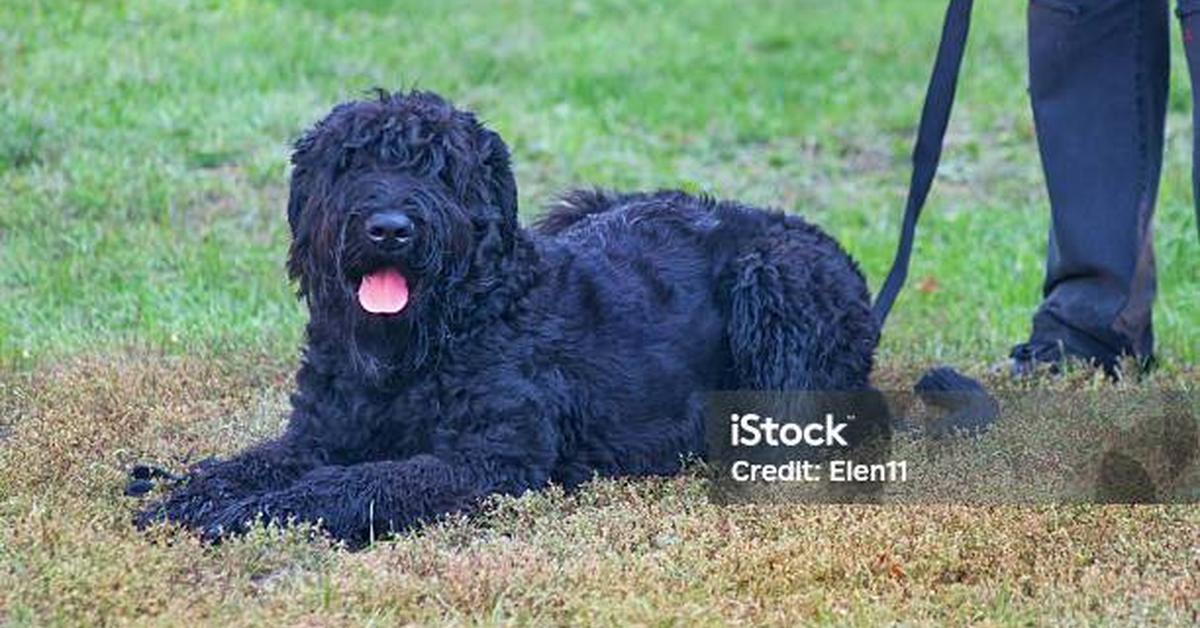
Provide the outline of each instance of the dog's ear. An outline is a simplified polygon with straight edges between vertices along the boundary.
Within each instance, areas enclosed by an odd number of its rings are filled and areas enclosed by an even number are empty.
[[[483,173],[492,203],[500,212],[504,230],[510,233],[516,229],[518,209],[517,188],[511,165],[509,148],[497,133],[487,129],[482,129],[479,149]]]
[[[299,226],[299,221],[302,209],[308,198],[308,178],[311,170],[301,164],[301,154],[311,151],[315,141],[312,131],[309,131],[295,143],[291,161],[293,166],[289,181],[289,196],[287,206],[287,217],[291,233],[295,236]]]
[[[508,147],[497,133],[478,125],[472,152],[475,157],[469,177],[474,180],[474,187],[481,188],[483,193],[478,195],[480,205],[473,208],[472,217],[475,227],[474,257],[476,264],[491,265],[512,251],[518,227],[518,207],[516,182],[512,172]]]
[[[314,197],[315,187],[320,185],[316,179],[319,174],[311,162],[311,154],[316,144],[317,128],[313,128],[304,134],[295,144],[291,160],[292,166],[289,183],[289,195],[287,205],[287,215],[291,236],[287,265],[288,274],[291,279],[298,282],[298,296],[306,296],[310,292],[305,270],[310,263],[309,257],[312,235],[309,229],[302,228],[302,221],[307,219],[305,208]]]
[[[311,151],[315,143],[315,129],[307,132],[295,144],[292,159],[292,169],[289,180],[289,195],[287,205],[287,215],[291,236],[287,262],[288,277],[298,282],[298,296],[304,297],[310,291],[305,278],[305,268],[308,263],[311,235],[302,231],[301,222],[305,206],[311,197],[312,178],[314,173],[310,167],[304,163],[303,155]]]
[[[471,112],[453,109],[450,104],[433,95],[425,94],[426,98],[436,98],[450,113],[450,122],[437,129],[439,150],[431,152],[442,162],[437,170],[443,183],[468,205],[478,228],[497,227],[509,242],[517,227],[518,200],[516,182],[512,171],[508,147],[498,133],[486,128]]]
[[[329,188],[338,168],[346,166],[347,154],[343,145],[347,134],[348,120],[356,103],[350,102],[338,105],[294,142],[291,158],[292,169],[287,210],[289,225],[294,237],[300,230],[302,218],[307,208],[313,200],[318,200]]]
[[[287,217],[292,238],[287,263],[289,277],[298,282],[299,296],[308,296],[311,287],[307,278],[306,268],[314,263],[309,254],[321,223],[324,219],[322,206],[331,189],[337,168],[345,159],[339,140],[344,134],[343,114],[347,111],[347,104],[334,107],[330,114],[309,129],[294,143],[291,158],[292,169],[289,181],[289,195],[287,205]]]
[[[336,177],[348,166],[351,153],[347,148],[348,137],[355,128],[355,114],[365,103],[353,101],[337,105],[323,118],[310,128],[294,143],[291,158],[292,169],[290,177],[287,216],[292,237],[287,264],[289,277],[298,282],[298,296],[311,296],[312,288],[309,269],[318,262],[312,259],[312,251],[328,245],[330,215],[328,205]]]

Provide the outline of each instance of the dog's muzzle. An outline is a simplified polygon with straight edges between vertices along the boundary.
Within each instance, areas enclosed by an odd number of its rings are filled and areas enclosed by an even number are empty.
[[[357,291],[359,305],[366,311],[373,314],[398,314],[407,306],[409,298],[409,287],[407,278],[396,264],[412,246],[415,238],[416,228],[411,218],[400,210],[389,209],[373,212],[362,223],[363,234],[374,252],[370,257],[382,264],[362,276]]]

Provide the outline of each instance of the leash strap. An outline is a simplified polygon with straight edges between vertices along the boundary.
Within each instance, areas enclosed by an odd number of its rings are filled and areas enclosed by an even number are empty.
[[[877,296],[873,308],[873,313],[878,324],[882,327],[906,279],[911,256],[916,226],[936,173],[951,112],[968,33],[973,0],[951,0],[947,10],[935,63],[928,87],[918,128],[918,134],[912,157],[913,168],[900,238],[894,261],[884,284]]]

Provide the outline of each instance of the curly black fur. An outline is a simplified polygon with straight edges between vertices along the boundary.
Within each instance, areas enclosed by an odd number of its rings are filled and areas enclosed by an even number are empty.
[[[354,545],[451,513],[470,512],[489,494],[517,494],[554,483],[572,488],[596,476],[671,474],[688,454],[703,454],[700,393],[720,389],[866,390],[879,334],[862,274],[834,239],[797,217],[673,191],[627,194],[580,190],[564,196],[531,230],[518,226],[516,188],[505,143],[475,118],[432,93],[411,91],[339,105],[295,144],[288,215],[293,236],[288,267],[311,314],[288,427],[281,437],[195,471],[184,485],[139,516],[140,525],[167,518],[214,536],[240,532],[251,519],[317,521],[327,532]],[[355,298],[362,277],[385,266],[398,268],[411,286],[411,302],[397,315],[368,314]],[[417,235],[401,253],[381,252],[364,236],[363,221],[377,211],[398,209],[411,218]]]

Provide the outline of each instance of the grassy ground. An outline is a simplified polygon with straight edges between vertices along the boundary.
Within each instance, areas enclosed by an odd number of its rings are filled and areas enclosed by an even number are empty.
[[[1195,508],[718,508],[707,503],[700,479],[600,483],[576,496],[541,495],[505,503],[484,520],[456,522],[353,556],[291,535],[265,534],[208,551],[179,535],[151,543],[126,526],[132,506],[119,497],[123,466],[139,458],[171,460],[228,452],[279,428],[303,316],[282,273],[287,143],[332,104],[374,86],[432,88],[480,112],[513,146],[525,217],[556,192],[574,185],[681,186],[802,212],[839,237],[877,286],[890,260],[907,174],[907,154],[943,2],[503,2],[10,2],[0,3],[0,407],[0,622],[70,623],[141,619],[160,622],[517,621],[943,621],[1027,622],[1060,613],[1074,619],[1195,622],[1200,611],[1200,512]],[[901,383],[930,361],[952,361],[978,373],[1021,337],[1038,296],[1047,212],[1024,88],[1023,2],[980,4],[944,167],[918,238],[911,287],[899,301],[882,349],[883,379]],[[1189,86],[1177,71],[1170,98],[1169,144],[1156,230],[1161,286],[1155,322],[1163,368],[1151,386],[1197,388],[1200,252],[1191,215]]]

